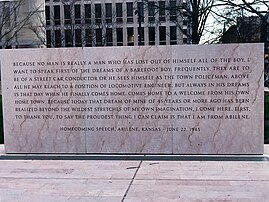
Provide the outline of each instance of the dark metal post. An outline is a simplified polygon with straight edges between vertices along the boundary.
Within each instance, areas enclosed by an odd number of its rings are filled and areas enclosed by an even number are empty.
[[[138,45],[141,46],[142,44],[142,20],[143,16],[142,14],[144,6],[144,1],[142,0],[141,4],[138,6],[138,11],[137,9],[138,15],[138,23],[139,21],[138,34],[139,34],[138,37]]]
[[[138,45],[141,46],[142,44],[142,34],[141,21],[141,16],[139,16],[139,34],[138,39],[139,37]]]

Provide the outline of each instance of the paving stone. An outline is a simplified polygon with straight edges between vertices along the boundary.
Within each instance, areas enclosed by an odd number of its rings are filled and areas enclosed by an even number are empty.
[[[126,202],[141,199],[141,201],[208,201],[250,201],[254,202],[263,201],[268,201],[269,185],[268,181],[229,181],[227,178],[227,181],[197,180],[152,180],[156,183],[148,185],[149,180],[135,180],[126,198]]]
[[[139,169],[140,161],[116,161],[72,160],[0,160],[0,202],[113,202],[121,202],[124,197],[123,202],[141,202],[145,201],[162,202],[222,202],[226,201],[237,202],[269,202],[269,161],[243,161],[245,162],[224,161],[143,161]]]
[[[0,202],[6,201],[10,202],[15,201],[31,201],[36,202],[43,201],[45,202],[46,197],[55,197],[53,201],[72,201],[71,199],[75,200],[75,198],[87,198],[96,199],[96,202],[103,198],[109,198],[122,199],[128,186],[130,182],[129,180],[105,180],[97,179],[99,180],[89,179],[30,179],[26,178],[24,179],[11,178],[0,180]]]
[[[120,161],[57,161],[41,161],[43,160],[28,161],[4,160],[5,164],[0,165],[0,173],[2,177],[12,177],[47,178],[88,178],[115,179],[130,179],[134,176],[135,169],[127,169],[131,168],[139,166],[139,162],[130,161],[123,163]]]
[[[226,179],[235,180],[269,180],[269,162],[220,162],[216,161],[212,162],[179,162],[164,161],[160,162],[143,162],[135,179],[156,179],[157,175],[158,179],[185,179],[208,180],[228,180]]]

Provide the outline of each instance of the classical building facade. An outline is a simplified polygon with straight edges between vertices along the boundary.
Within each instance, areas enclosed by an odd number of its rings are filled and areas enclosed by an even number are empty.
[[[189,32],[189,24],[188,19],[177,14],[176,7],[186,4],[185,0],[173,1],[165,0],[155,1],[111,0],[45,0],[46,26],[47,47],[70,47],[75,46],[79,47],[104,46],[123,46],[146,45],[161,45],[186,44],[191,42],[185,33]]]
[[[0,48],[20,48],[37,47],[41,47],[45,46],[45,30],[42,22],[45,16],[45,12],[44,0],[10,0],[8,1],[0,1],[0,30],[1,28],[0,37]]]

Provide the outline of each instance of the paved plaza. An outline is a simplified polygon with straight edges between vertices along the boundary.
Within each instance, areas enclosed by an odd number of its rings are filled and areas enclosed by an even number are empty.
[[[192,159],[179,161],[160,158],[162,160],[147,160],[145,157],[140,160],[125,160],[108,157],[108,160],[75,160],[71,158],[63,160],[58,159],[56,160],[48,159],[44,160],[32,157],[20,158],[21,156],[8,155],[4,154],[4,148],[1,144],[0,151],[0,202],[88,202],[92,201],[113,202],[138,202],[142,201],[165,202],[175,201],[186,202],[200,201],[205,202],[222,202],[226,201],[243,202],[265,202],[269,201],[269,162],[266,156],[269,155],[269,145],[265,146],[265,158],[254,158],[248,161],[224,159],[219,162],[217,158],[206,161]]]

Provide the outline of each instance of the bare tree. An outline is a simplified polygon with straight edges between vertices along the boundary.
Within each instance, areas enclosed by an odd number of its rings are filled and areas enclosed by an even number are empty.
[[[242,0],[242,2],[236,5],[230,0],[226,0],[230,5],[235,7],[236,8],[240,9],[248,14],[252,15],[256,16],[255,15],[259,17],[261,22],[261,33],[263,33],[263,35],[261,38],[261,42],[268,42],[267,37],[267,36],[269,33],[269,1],[267,0],[254,0],[250,1]]]
[[[268,23],[267,20],[268,13],[269,9],[269,1],[267,0],[253,0],[249,1],[245,0],[240,0],[236,1],[232,0],[219,0],[223,5],[227,5],[231,7],[236,10],[244,11],[250,14],[254,14],[258,16],[266,23]]]
[[[64,18],[61,18],[60,14],[60,10],[56,12],[51,10],[49,6],[47,6],[46,11],[46,22],[43,23],[46,28],[50,38],[51,38],[50,43],[52,47],[61,47],[63,46],[68,47],[79,46],[77,47],[92,46],[112,46],[113,44],[112,37],[117,28],[121,27],[120,23],[117,23],[116,9],[112,8],[112,4],[95,4],[92,0],[86,4],[78,4],[76,0],[72,0],[68,1],[62,0],[61,2],[61,6]]]
[[[35,7],[35,5],[31,5],[32,9],[30,10],[25,10],[25,5],[29,4],[30,3],[25,0],[19,0],[15,1],[1,1],[0,4],[0,43],[2,48],[8,48],[15,45],[18,41],[20,36],[24,34],[25,31],[26,33],[26,27],[35,27],[36,25],[31,19],[36,13],[40,11],[40,7]]]
[[[260,42],[266,42],[266,36],[268,35],[269,25],[269,0],[250,0],[252,1],[242,0],[235,1],[233,0],[219,0],[219,7],[216,7],[212,12],[213,17],[214,15],[216,26],[220,27],[221,25],[223,31],[222,34],[229,28],[237,27],[236,31],[238,37],[237,42],[249,42],[249,38],[253,37],[255,38],[258,31],[261,35],[260,38]]]
[[[269,25],[269,13],[268,15],[269,7],[269,0],[253,0],[249,1],[245,0],[203,0],[187,0],[181,2],[175,6],[171,5],[172,0],[169,5],[164,8],[167,12],[167,14],[171,16],[171,14],[176,15],[176,18],[173,18],[173,20],[182,32],[187,36],[191,38],[191,43],[196,44],[200,43],[201,39],[203,35],[207,34],[207,38],[206,42],[217,42],[222,35],[225,30],[231,26],[237,24],[239,18],[248,17],[246,16],[255,15],[259,17],[261,21],[260,27],[262,30],[263,35],[262,40],[266,41],[266,36],[268,35]],[[241,38],[241,41],[246,41],[251,35],[255,35],[257,32],[257,25],[255,29],[249,30],[251,29],[245,30],[241,29],[239,34]],[[190,26],[189,31],[183,28],[184,23],[181,22],[186,19]],[[143,1],[148,5],[146,6],[150,6],[151,1],[147,0]],[[162,8],[155,4],[157,12]],[[241,23],[242,28],[243,27],[247,28],[246,21],[244,27]],[[209,26],[208,20],[212,21]],[[249,24],[252,22],[248,22]],[[243,31],[245,32],[243,35]]]
[[[216,0],[203,0],[205,1],[197,0],[188,0],[184,1],[180,1],[178,4],[177,1],[169,1],[169,5],[163,6],[157,4],[153,5],[157,8],[155,14],[156,14],[165,10],[166,15],[167,15],[171,22],[175,23],[177,27],[181,30],[184,35],[191,39],[191,43],[195,44],[199,43],[204,32],[209,15],[214,7],[216,6]],[[152,1],[144,0],[146,8],[151,6]],[[189,26],[189,29],[183,29],[186,24]]]

